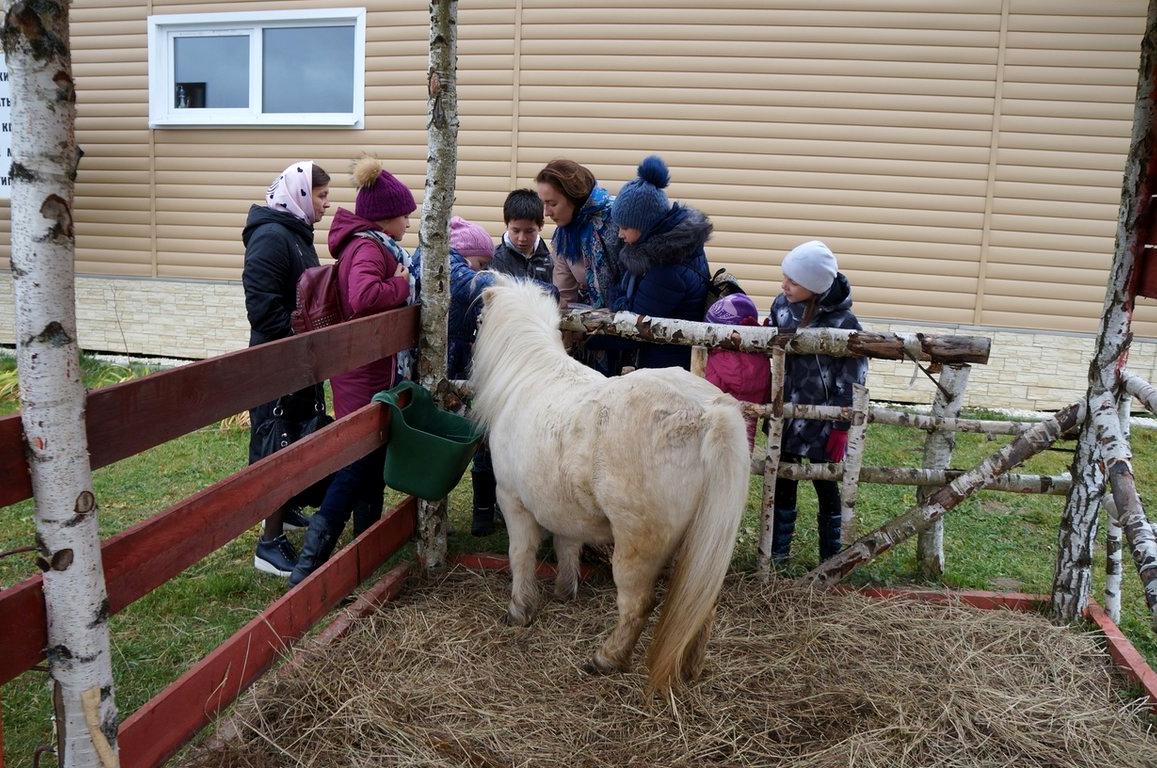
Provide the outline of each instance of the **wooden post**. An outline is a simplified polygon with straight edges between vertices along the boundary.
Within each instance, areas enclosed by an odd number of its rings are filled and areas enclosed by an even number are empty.
[[[775,496],[775,487],[779,466],[783,428],[785,352],[782,346],[776,346],[773,350],[771,360],[771,411],[767,420],[768,428],[766,457],[764,462],[762,503],[761,510],[761,530],[757,554],[757,571],[761,579],[766,581],[770,578]]]
[[[1120,620],[1120,598],[1122,567],[1122,530],[1120,525],[1116,506],[1110,493],[1103,496],[1102,507],[1105,511],[1107,520],[1106,531],[1106,579],[1103,594],[1104,607],[1110,618],[1117,624]],[[1127,442],[1129,438],[1130,428],[1130,408],[1133,397],[1127,393],[1122,393],[1118,400],[1118,412],[1123,438]]]
[[[115,703],[108,631],[109,605],[103,572],[97,516],[85,424],[86,393],[81,377],[77,337],[74,277],[74,188],[80,156],[75,140],[76,101],[69,42],[69,5],[64,0],[6,0],[3,39],[12,92],[11,261],[16,307],[15,330],[23,432],[35,503],[36,534],[47,621],[47,659],[52,680],[58,764],[70,768],[117,765],[117,711]]]
[[[869,392],[867,388],[858,384],[854,384],[852,406],[854,415],[848,433],[848,447],[843,463],[843,476],[841,482],[841,547],[845,546],[852,540],[856,524],[855,509],[858,497],[858,489],[865,445],[865,439],[868,420]]]
[[[944,366],[939,378],[939,385],[931,409],[931,416],[941,418],[954,418],[958,416],[964,400],[964,395],[971,368],[966,365]],[[917,569],[922,579],[937,580],[944,574],[943,518],[933,522],[919,534],[917,545]],[[956,441],[955,433],[941,429],[929,432],[924,446],[923,467],[929,469],[945,469],[949,466]],[[917,490],[917,503],[924,503],[932,492],[922,487]]]
[[[452,389],[447,378],[447,327],[449,308],[449,222],[454,198],[457,155],[456,140],[458,128],[456,57],[456,0],[431,0],[430,9],[428,88],[428,147],[427,170],[420,229],[422,303],[419,351],[419,378],[422,385],[434,394],[436,402],[444,407]],[[438,501],[419,501],[417,559],[426,570],[445,566],[447,547],[447,501],[443,499]]]
[[[910,510],[856,541],[837,555],[822,562],[803,578],[804,582],[823,588],[840,581],[860,566],[873,560],[896,545],[916,534],[931,521],[939,518],[958,505],[987,482],[1042,451],[1077,424],[1084,411],[1084,403],[1075,403],[1062,410],[1019,437],[977,466],[949,484],[940,488],[924,504],[918,504]]]
[[[690,372],[697,376],[704,378],[706,374],[706,369],[708,353],[708,347],[697,345],[692,347],[691,353]]]

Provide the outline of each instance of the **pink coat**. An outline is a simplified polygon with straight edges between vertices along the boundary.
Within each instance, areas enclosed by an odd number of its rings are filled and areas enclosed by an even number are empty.
[[[333,219],[328,238],[329,249],[338,262],[343,309],[349,318],[363,317],[404,306],[410,293],[407,278],[393,276],[398,266],[397,258],[370,239],[356,236],[358,232],[381,229],[376,225],[340,207]],[[331,379],[335,417],[340,418],[366,405],[377,392],[391,387],[394,383],[395,357],[391,356],[370,363]],[[400,250],[400,246],[390,240],[391,244]]]
[[[770,362],[766,356],[756,353],[717,349],[713,349],[709,351],[706,369],[706,379],[724,392],[742,401],[761,404],[769,401],[770,379]],[[748,418],[747,423],[749,448],[753,447],[756,422],[755,418]]]

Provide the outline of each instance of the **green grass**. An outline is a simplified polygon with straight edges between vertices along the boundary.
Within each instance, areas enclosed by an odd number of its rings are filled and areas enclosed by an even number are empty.
[[[251,567],[252,549],[259,530],[255,528],[112,618],[111,630],[117,699],[122,717],[127,716],[283,593],[284,580],[259,574]],[[986,492],[973,497],[949,514],[946,524],[947,587],[1049,592],[1063,498]],[[106,537],[156,513],[245,466],[248,430],[214,425],[95,472],[101,534]],[[10,766],[29,766],[34,747],[52,740],[46,673],[34,670],[3,687],[5,759]],[[867,439],[866,465],[919,466],[925,433],[872,424]],[[1126,554],[1121,627],[1152,663],[1157,663],[1157,642],[1149,630],[1139,581]],[[860,530],[870,530],[914,504],[915,489],[902,486],[863,485],[858,506]],[[468,478],[451,494],[451,551],[506,551],[503,529],[482,540],[469,537],[470,488]],[[853,574],[853,583],[914,584],[914,543],[909,541]],[[801,483],[799,525],[788,575],[801,574],[816,563],[815,499],[809,483]],[[0,551],[31,544],[34,536],[33,507],[26,502],[0,509]],[[747,570],[754,566],[762,482],[754,477],[733,565]],[[1134,429],[1133,441],[1137,479],[1143,496],[1151,497],[1157,463],[1157,432]],[[953,463],[957,467],[970,467],[1008,441],[960,434]],[[0,588],[37,572],[30,555],[0,559]],[[1049,452],[1030,461],[1020,472],[1054,474],[1065,471],[1072,454]],[[126,373],[86,360],[83,367],[88,386],[112,384]],[[1103,585],[1103,542],[1095,565],[1097,598]],[[0,357],[0,387],[13,367],[11,359]],[[16,403],[0,394],[0,414],[14,412]],[[300,532],[289,534],[300,544]]]

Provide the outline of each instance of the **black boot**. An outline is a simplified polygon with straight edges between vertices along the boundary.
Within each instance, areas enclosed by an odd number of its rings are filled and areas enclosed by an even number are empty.
[[[773,564],[778,567],[786,564],[788,560],[798,511],[794,508],[788,509],[774,508],[772,550],[771,555]]]
[[[296,564],[289,578],[289,587],[297,585],[328,560],[333,551],[341,531],[332,529],[327,520],[319,514],[314,514],[309,521],[309,526],[305,534],[302,548]]]
[[[842,520],[840,511],[837,509],[833,511],[818,511],[817,516],[817,524],[819,536],[819,553],[821,562],[837,554],[841,549]]]
[[[471,527],[471,534],[476,537],[482,537],[490,535],[494,530],[494,520],[496,500],[496,481],[492,472],[484,472],[475,471],[471,472],[473,491],[473,509]]]

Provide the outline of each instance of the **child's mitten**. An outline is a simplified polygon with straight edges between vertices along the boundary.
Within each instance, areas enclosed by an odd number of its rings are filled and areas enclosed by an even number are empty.
[[[833,462],[839,462],[843,460],[846,453],[848,442],[848,432],[845,430],[832,429],[827,440],[825,450],[825,456],[828,461]]]

